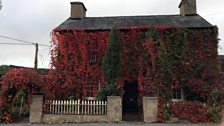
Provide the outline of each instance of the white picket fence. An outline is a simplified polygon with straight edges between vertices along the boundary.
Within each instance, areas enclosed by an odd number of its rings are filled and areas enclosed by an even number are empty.
[[[107,102],[105,101],[86,100],[85,100],[46,100],[44,106],[44,113],[49,114],[68,114],[85,115],[106,115],[107,113]]]

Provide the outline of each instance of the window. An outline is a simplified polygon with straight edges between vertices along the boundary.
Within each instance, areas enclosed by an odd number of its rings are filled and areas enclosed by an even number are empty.
[[[89,90],[87,93],[87,97],[93,97],[93,91],[91,86]]]
[[[173,89],[172,94],[172,101],[182,101],[183,99],[183,90],[181,89]]]
[[[88,79],[89,79],[88,83],[89,82],[86,86],[86,96],[87,98],[91,98],[95,97],[99,89],[99,85],[100,86],[97,82],[96,79],[97,81],[96,77],[94,77],[91,75],[89,75]]]
[[[94,99],[95,98],[98,91],[98,85],[93,84],[89,84],[88,86],[87,84],[87,90],[86,94],[87,92],[86,97],[88,99]]]
[[[89,60],[90,63],[93,64],[97,62],[97,52],[94,51],[90,53]]]

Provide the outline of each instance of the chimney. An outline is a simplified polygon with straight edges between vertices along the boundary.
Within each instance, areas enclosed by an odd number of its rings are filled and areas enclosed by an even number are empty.
[[[82,19],[86,17],[86,12],[87,10],[82,2],[73,2],[69,3],[71,4],[71,14],[70,18],[73,19]]]
[[[179,5],[180,10],[180,14],[183,16],[196,15],[197,13],[196,0],[181,0],[181,3]]]

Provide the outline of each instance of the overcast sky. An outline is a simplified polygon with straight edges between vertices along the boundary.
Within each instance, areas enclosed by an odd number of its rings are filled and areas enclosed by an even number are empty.
[[[50,34],[52,30],[59,25],[69,17],[70,11],[70,2],[73,0],[2,0],[3,7],[0,11],[0,35],[16,38],[32,42],[36,42],[48,45],[50,45],[50,41],[51,39]],[[119,16],[142,15],[160,15],[179,14],[179,10],[178,6],[181,0],[79,0],[84,3],[87,9],[87,16],[91,17],[106,16]],[[200,15],[210,22],[210,23],[219,27],[219,38],[221,39],[220,43],[219,54],[224,54],[224,10],[223,8],[224,4],[224,0],[197,0],[197,10],[199,15]],[[32,67],[34,66],[34,55],[35,49],[34,45],[30,46],[0,45],[0,65],[4,64],[5,65],[16,65]],[[39,63],[39,67],[45,68],[49,67],[50,58],[49,51],[49,47],[40,47]],[[18,42],[1,38],[0,37],[0,42],[9,42],[13,43],[14,42],[18,43]]]

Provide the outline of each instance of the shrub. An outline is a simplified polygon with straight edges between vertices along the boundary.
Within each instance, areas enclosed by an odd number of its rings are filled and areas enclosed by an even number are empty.
[[[217,123],[221,121],[221,116],[220,111],[221,113],[222,107],[220,106],[216,106],[212,107],[208,109],[206,115],[207,113],[207,115],[213,122]]]
[[[97,97],[96,95],[97,100],[107,100],[107,96],[119,96],[121,93],[120,88],[117,84],[113,84],[111,85],[107,85],[109,86],[102,89],[98,92]]]
[[[171,106],[171,110],[170,110],[172,118],[173,117],[178,118],[184,120],[188,120],[194,123],[203,122],[209,122],[211,121],[209,117],[208,117],[206,113],[207,107],[202,104],[201,104],[197,102],[179,102],[174,104],[174,102]]]

